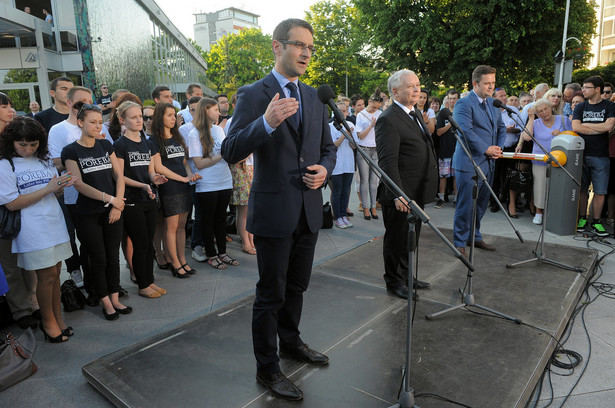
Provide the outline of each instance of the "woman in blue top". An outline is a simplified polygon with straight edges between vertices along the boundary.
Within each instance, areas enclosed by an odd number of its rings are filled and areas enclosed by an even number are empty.
[[[552,139],[563,131],[571,131],[572,127],[570,119],[564,115],[553,115],[553,102],[546,98],[542,98],[534,103],[534,104],[528,111],[528,115],[529,119],[526,128],[544,148],[550,151]],[[532,223],[539,225],[543,223],[543,215],[546,187],[546,163],[539,161],[532,161],[533,183],[533,200],[536,207],[536,213]],[[534,142],[532,154],[544,154],[541,148]],[[532,139],[525,130],[521,136],[526,142]],[[534,120],[534,112],[539,118]]]

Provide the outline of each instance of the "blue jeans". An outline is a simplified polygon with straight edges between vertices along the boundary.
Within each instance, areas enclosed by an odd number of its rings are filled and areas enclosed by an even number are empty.
[[[332,190],[331,199],[332,203],[331,203],[335,219],[347,216],[347,210],[350,197],[350,190],[354,174],[355,173],[343,173],[341,174],[331,176]]]
[[[584,163],[582,171],[582,190],[587,190],[591,182],[593,186],[593,193],[603,195],[607,194],[609,181],[610,165],[610,161],[609,157],[585,156],[584,159]]]

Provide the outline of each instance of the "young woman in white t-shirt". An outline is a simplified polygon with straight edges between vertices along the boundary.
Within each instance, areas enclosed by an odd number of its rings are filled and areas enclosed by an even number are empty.
[[[221,127],[214,125],[219,117],[218,103],[214,100],[209,98],[204,98],[198,102],[193,121],[195,127],[189,134],[189,155],[202,178],[196,182],[196,195],[200,205],[202,236],[205,251],[209,265],[216,269],[224,269],[229,265],[235,266],[240,264],[226,253],[226,212],[232,192],[232,176],[228,165],[222,158],[220,151],[225,135]]]
[[[71,256],[71,248],[62,210],[54,194],[60,192],[64,187],[72,185],[76,179],[69,172],[59,177],[57,171],[49,157],[46,133],[40,124],[30,117],[19,117],[4,127],[0,143],[0,203],[10,210],[21,210],[21,230],[12,243],[12,252],[17,254],[17,265],[26,270],[35,270],[37,278],[36,294],[42,318],[40,327],[46,339],[54,343],[66,341],[73,333],[73,329],[67,326],[62,317],[60,299],[60,270],[62,261]]]

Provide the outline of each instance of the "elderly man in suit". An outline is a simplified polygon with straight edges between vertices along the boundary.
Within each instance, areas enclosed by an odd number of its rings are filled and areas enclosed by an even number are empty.
[[[401,70],[392,74],[388,81],[388,90],[394,102],[385,110],[376,123],[375,134],[379,166],[406,195],[422,207],[435,196],[438,176],[437,160],[431,137],[421,114],[415,107],[420,95],[420,82],[415,73],[409,70]],[[401,298],[407,298],[409,293],[408,284],[408,229],[407,214],[409,210],[407,203],[403,197],[397,197],[381,183],[378,192],[378,198],[381,204],[385,231],[383,243],[383,254],[385,270],[384,278],[388,292]],[[417,288],[429,288],[428,282],[414,281]],[[418,222],[417,235],[420,230]]]
[[[238,100],[229,134],[222,144],[222,155],[227,162],[235,163],[254,153],[254,175],[249,202],[247,228],[254,236],[259,274],[253,310],[252,330],[254,351],[257,362],[257,381],[279,397],[291,400],[300,400],[304,394],[292,382],[281,373],[277,351],[277,341],[279,336],[281,356],[313,364],[328,364],[328,357],[309,348],[300,338],[299,325],[303,301],[303,293],[308,287],[318,232],[322,224],[322,188],[335,166],[336,150],[330,135],[327,108],[317,98],[316,90],[298,81],[299,76],[304,74],[313,52],[313,29],[309,23],[298,19],[287,19],[274,29],[272,46],[275,57],[275,65],[271,74],[253,84],[239,89]]]
[[[454,118],[465,135],[461,138],[471,153],[474,160],[486,176],[489,183],[493,183],[494,160],[502,156],[502,150],[506,137],[506,128],[502,119],[500,109],[494,107],[492,95],[495,87],[495,68],[484,65],[478,65],[474,70],[472,74],[473,89],[468,96],[459,100],[456,105],[454,112]],[[454,243],[458,250],[465,256],[465,246],[471,244],[470,240],[474,239],[476,248],[490,251],[494,251],[495,247],[486,243],[482,238],[480,230],[480,223],[488,204],[490,192],[483,182],[479,180],[477,203],[476,228],[474,237],[470,237],[470,232],[472,220],[472,196],[474,169],[471,162],[462,149],[458,142],[453,156],[452,165],[455,171],[458,193],[454,221]]]

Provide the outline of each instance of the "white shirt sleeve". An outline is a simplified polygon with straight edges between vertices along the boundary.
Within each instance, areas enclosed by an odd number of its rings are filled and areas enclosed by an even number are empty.
[[[188,155],[190,158],[197,157],[203,157],[203,151],[198,132],[195,128],[189,133],[188,140]]]
[[[19,194],[17,186],[17,181],[15,173],[14,173],[8,160],[4,159],[0,161],[0,206],[11,202],[18,198]]]

